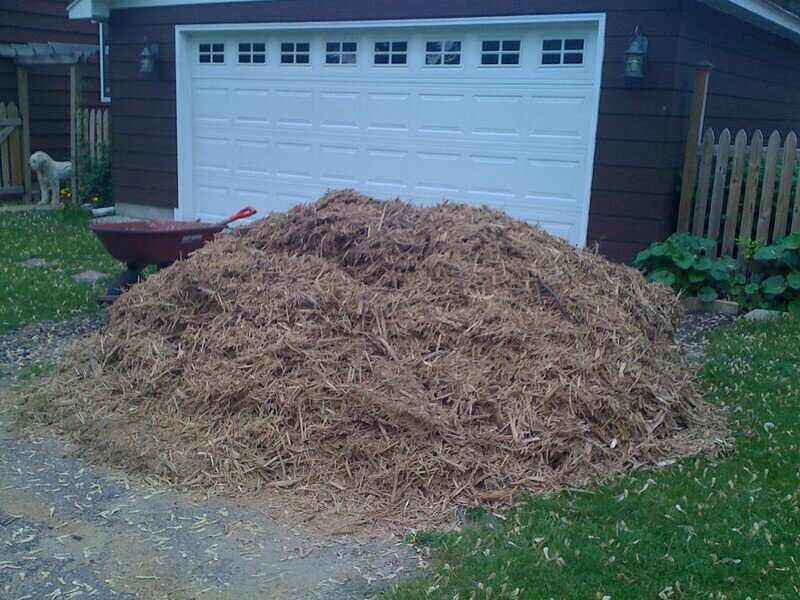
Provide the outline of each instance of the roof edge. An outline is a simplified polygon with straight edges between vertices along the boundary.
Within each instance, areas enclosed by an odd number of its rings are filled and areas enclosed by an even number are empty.
[[[697,0],[721,11],[733,15],[756,26],[800,43],[800,17],[769,0]],[[111,10],[166,6],[213,4],[239,2],[251,2],[257,0],[73,0],[67,7],[70,19],[82,19],[107,20]]]
[[[800,43],[800,16],[776,4],[770,0],[699,0],[699,1],[716,9],[739,18],[758,27],[794,41]]]

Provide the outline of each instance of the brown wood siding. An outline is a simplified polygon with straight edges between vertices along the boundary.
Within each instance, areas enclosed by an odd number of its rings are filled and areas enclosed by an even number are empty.
[[[1,0],[0,5],[0,43],[33,43],[56,42],[90,44],[98,44],[98,25],[89,22],[69,20],[66,9],[69,0]],[[29,77],[31,120],[31,149],[46,151],[59,161],[69,157],[69,66],[32,66]],[[11,60],[0,60],[0,102],[18,102],[16,67]],[[83,67],[84,75],[84,88],[83,101],[86,106],[100,106],[99,85],[99,67],[96,61]]]
[[[681,163],[682,143],[680,108],[683,92],[675,77],[675,64],[681,28],[681,0],[498,0],[493,2],[469,0],[344,0],[332,3],[321,0],[284,0],[271,2],[168,7],[114,11],[111,20],[113,46],[111,72],[114,101],[113,153],[116,200],[165,207],[177,206],[177,173],[175,105],[174,32],[175,24],[430,18],[597,12],[607,13],[607,33],[589,233],[590,243],[597,242],[604,253],[617,260],[627,260],[650,242],[668,235],[674,216],[676,173]],[[631,84],[622,76],[624,52],[637,25],[650,37],[650,71],[645,82]],[[138,73],[138,54],[145,38],[160,44],[161,61],[158,81],[143,80]]]
[[[800,131],[800,45],[752,26],[735,18],[713,10],[695,1],[683,0],[683,23],[678,50],[679,84],[683,92],[681,102],[682,112],[688,113],[691,93],[693,66],[701,61],[710,61],[714,66],[710,81],[706,118],[706,125],[720,131],[727,127],[733,131],[744,129],[751,133],[756,129],[762,129],[766,137],[775,128],[784,134],[789,130]]]

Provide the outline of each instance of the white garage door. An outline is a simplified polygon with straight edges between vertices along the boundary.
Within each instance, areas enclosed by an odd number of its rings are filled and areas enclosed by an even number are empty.
[[[513,216],[536,224],[579,245],[585,243],[599,92],[600,21],[528,22],[514,21],[507,23],[467,21],[372,28],[363,24],[309,25],[284,28],[251,26],[235,31],[180,30],[179,86],[180,218],[218,219],[249,203],[263,213],[283,211],[300,202],[314,201],[328,189],[350,187],[379,198],[395,197],[428,205],[446,199],[501,208]]]

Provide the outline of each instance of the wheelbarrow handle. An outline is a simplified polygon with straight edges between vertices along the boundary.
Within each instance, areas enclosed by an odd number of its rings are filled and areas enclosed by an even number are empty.
[[[225,226],[235,221],[247,218],[253,216],[257,214],[257,210],[253,208],[248,206],[239,211],[227,219],[221,222],[220,225]]]

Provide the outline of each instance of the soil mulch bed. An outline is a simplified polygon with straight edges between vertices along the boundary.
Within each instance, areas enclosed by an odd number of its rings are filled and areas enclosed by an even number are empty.
[[[380,202],[344,190],[223,237],[130,290],[111,308],[108,328],[79,345],[70,361],[37,395],[50,403],[49,417],[98,458],[184,486],[248,493],[266,490],[313,515],[334,513],[341,522],[385,521],[405,526],[449,520],[461,506],[505,506],[521,494],[585,484],[591,479],[714,448],[727,437],[722,416],[700,398],[674,338],[682,310],[669,289],[647,283],[638,271],[571,246],[539,229],[490,210],[447,204],[424,209],[399,202]]]

